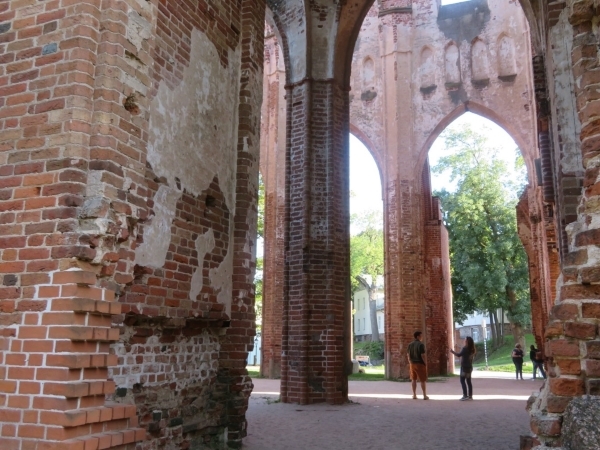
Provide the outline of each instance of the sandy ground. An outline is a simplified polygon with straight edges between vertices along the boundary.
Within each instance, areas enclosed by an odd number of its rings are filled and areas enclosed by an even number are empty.
[[[518,450],[519,436],[530,432],[528,414],[525,409],[527,398],[541,387],[543,380],[515,380],[513,374],[475,372],[473,381],[474,401],[458,401],[462,394],[458,377],[428,384],[428,394],[431,400],[424,401],[418,387],[419,400],[413,400],[409,382],[383,382],[350,381],[350,403],[343,405],[303,405],[279,403],[279,380],[255,379],[248,414],[248,435],[244,440],[244,450],[293,450],[298,449],[359,450],[443,450],[483,449],[490,450]]]

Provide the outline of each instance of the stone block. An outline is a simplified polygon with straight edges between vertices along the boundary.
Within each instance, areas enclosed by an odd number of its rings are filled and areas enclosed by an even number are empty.
[[[576,378],[549,378],[550,391],[555,395],[560,396],[569,396],[573,397],[585,394],[585,389],[583,380]]]
[[[600,359],[600,340],[595,340],[597,341],[590,341],[586,342],[587,357],[591,359]]]
[[[546,436],[550,437],[555,436],[559,436],[561,432],[561,428],[562,418],[558,417],[541,415],[533,415],[531,419],[531,428],[534,433],[539,436]]]
[[[579,313],[579,309],[577,304],[569,303],[559,303],[552,308],[551,315],[551,319],[558,320],[572,320],[577,318]]]
[[[569,403],[572,399],[572,397],[557,396],[550,393],[547,398],[547,411],[550,413],[563,413]]]
[[[600,303],[584,302],[582,305],[582,317],[585,318],[591,318],[600,319]]]
[[[592,396],[584,396],[572,400],[569,404],[565,411],[562,432],[563,444],[566,449],[573,450],[597,450],[600,446],[600,427],[598,427],[598,417],[600,417],[600,397]]]
[[[579,339],[592,339],[596,336],[597,330],[597,325],[592,323],[576,322],[568,322],[564,324],[564,330],[565,336],[572,337]]]

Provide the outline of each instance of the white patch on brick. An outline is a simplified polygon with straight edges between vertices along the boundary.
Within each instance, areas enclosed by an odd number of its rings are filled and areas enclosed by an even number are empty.
[[[214,234],[212,229],[200,236],[196,239],[195,246],[198,256],[199,264],[192,277],[190,292],[190,300],[195,301],[203,288],[203,262],[206,255],[208,253],[214,248],[215,244]]]
[[[157,268],[162,267],[165,263],[166,256],[170,244],[171,226],[176,213],[176,205],[182,193],[167,186],[161,184],[154,198],[154,216],[144,230],[144,242],[136,250],[135,263],[142,266]]]
[[[219,291],[218,300],[226,305],[229,312],[231,303],[233,260],[233,233],[237,160],[238,116],[241,50],[229,51],[227,67],[223,67],[217,49],[203,32],[193,29],[191,39],[190,65],[184,70],[183,79],[177,88],[170,90],[164,82],[159,86],[157,94],[151,103],[148,152],[147,159],[157,176],[166,178],[170,187],[185,190],[197,196],[207,190],[216,174],[230,214],[229,246],[227,255],[219,267],[211,271],[210,278],[212,286]],[[195,275],[196,281],[190,295],[198,291],[198,275]],[[166,228],[161,235],[162,240],[171,234]],[[203,260],[199,258],[199,272]],[[161,250],[166,255],[166,248]]]

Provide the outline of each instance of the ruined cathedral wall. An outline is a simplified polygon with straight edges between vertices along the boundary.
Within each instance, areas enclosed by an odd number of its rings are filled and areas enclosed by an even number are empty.
[[[352,61],[350,103],[350,120],[351,132],[362,141],[369,150],[381,168],[382,160],[386,148],[383,115],[385,98],[384,81],[382,75],[382,62],[379,38],[380,21],[378,14],[377,2],[374,3],[363,22],[356,42]]]
[[[415,147],[422,152],[421,160],[439,132],[465,110],[469,110],[493,121],[505,129],[517,143],[526,160],[531,181],[533,177],[533,162],[537,157],[537,150],[533,84],[531,67],[527,60],[518,56],[531,54],[530,40],[526,19],[520,6],[512,2],[477,1],[433,7],[429,2],[416,2],[412,5],[415,24],[412,52],[413,74],[413,102],[415,113]]]
[[[253,286],[258,140],[262,86],[262,58],[264,5],[262,1],[220,2],[212,7],[193,1],[91,0],[75,2],[5,2],[1,7],[2,99],[0,171],[2,304],[0,315],[1,380],[11,380],[2,386],[1,406],[11,409],[1,426],[3,439],[64,441],[80,436],[114,446],[144,440],[143,448],[160,448],[167,439],[179,446],[216,441],[242,442],[250,383],[245,367],[246,354],[252,347],[254,331]],[[86,407],[99,410],[80,421],[61,420],[64,411]],[[25,425],[35,413],[38,426]]]

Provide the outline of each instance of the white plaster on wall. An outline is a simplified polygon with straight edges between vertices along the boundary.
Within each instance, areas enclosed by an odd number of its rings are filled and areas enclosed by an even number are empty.
[[[157,176],[166,178],[170,188],[185,190],[199,197],[209,186],[216,174],[230,214],[229,241],[228,253],[218,268],[210,271],[210,282],[218,293],[218,301],[225,304],[229,314],[231,303],[233,260],[233,238],[235,202],[240,64],[240,46],[234,51],[229,51],[227,68],[222,66],[217,49],[205,35],[194,28],[191,39],[190,65],[184,71],[181,84],[172,91],[162,82],[150,108],[150,136],[148,148],[148,161]],[[152,258],[136,251],[136,258],[154,263],[164,261],[168,247],[152,252]],[[170,235],[170,229],[157,230],[163,240]],[[196,283],[191,296],[198,293],[198,281],[195,273]],[[203,259],[199,257],[199,266],[197,273],[202,269]]]
[[[126,36],[128,41],[135,46],[139,52],[142,48],[143,41],[151,38],[152,34],[152,27],[150,22],[145,19],[135,11],[131,10],[128,15],[128,25],[126,31]]]
[[[581,126],[577,112],[573,87],[574,82],[571,67],[571,57],[573,34],[572,28],[568,21],[568,10],[564,10],[561,14],[559,21],[550,31],[550,40],[552,51],[553,61],[557,62],[554,67],[554,86],[555,100],[554,105],[560,113],[556,115],[562,144],[562,157],[560,161],[560,167],[564,173],[575,173],[582,174],[583,168],[579,137],[581,130]]]
[[[236,167],[240,63],[240,49],[229,52],[229,66],[224,68],[221,64],[217,49],[203,33],[195,29],[192,33],[191,64],[185,69],[182,82],[176,89],[171,90],[162,82],[151,104],[150,129],[150,139],[148,147],[148,160],[157,176],[166,178],[171,186],[176,186],[178,177],[182,188],[198,196],[208,188],[216,174],[219,179],[219,184],[230,212],[234,211],[235,201]]]
[[[190,292],[190,300],[196,300],[202,289],[203,285],[203,270],[202,263],[207,253],[209,253],[214,248],[215,244],[214,234],[212,228],[204,234],[200,236],[196,239],[195,246],[198,256],[199,266],[195,271],[192,277]]]
[[[148,225],[144,228],[144,242],[136,250],[135,263],[142,266],[146,266],[155,268],[159,268],[164,265],[170,242],[165,236],[170,236],[171,232],[171,225],[176,213],[176,206],[177,202],[181,196],[181,192],[168,186],[161,185],[158,190],[154,198],[154,205],[153,209],[155,214],[150,220]]]

